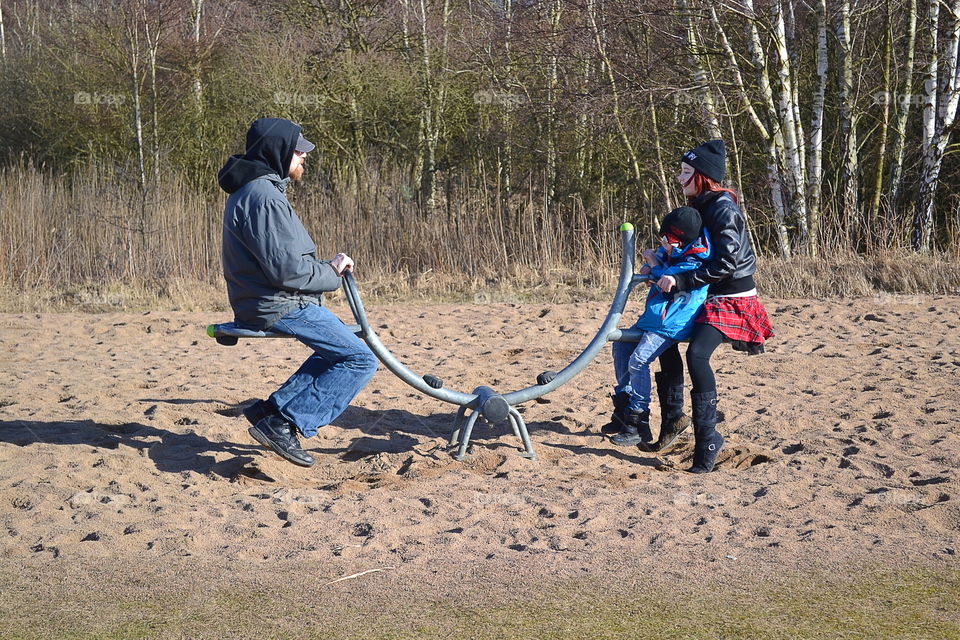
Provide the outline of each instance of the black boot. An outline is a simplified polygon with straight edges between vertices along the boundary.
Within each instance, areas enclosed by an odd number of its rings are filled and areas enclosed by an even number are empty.
[[[624,416],[624,428],[610,439],[614,444],[623,446],[634,445],[643,445],[648,446],[652,440],[652,436],[649,423],[650,411],[637,412],[626,410]]]
[[[717,456],[725,443],[723,437],[716,431],[717,413],[717,395],[715,391],[701,393],[691,393],[693,416],[693,427],[695,435],[695,448],[693,465],[688,471],[692,473],[707,473],[713,470]]]
[[[601,427],[601,433],[618,433],[624,428],[624,414],[629,403],[629,395],[621,392],[611,395],[614,407],[614,409],[609,422]]]
[[[300,466],[309,467],[315,463],[314,458],[302,449],[296,433],[296,427],[279,414],[265,416],[256,425],[247,429],[251,436],[261,444],[269,448],[288,461]]]
[[[259,421],[268,416],[277,414],[276,408],[271,402],[258,399],[253,403],[241,410],[244,416],[252,426],[256,426]]]
[[[657,441],[646,448],[641,447],[642,450],[660,453],[664,453],[670,449],[681,433],[689,427],[691,419],[683,413],[684,395],[684,388],[682,378],[678,381],[668,381],[662,372],[656,372],[655,377],[657,391],[661,409],[661,426]]]

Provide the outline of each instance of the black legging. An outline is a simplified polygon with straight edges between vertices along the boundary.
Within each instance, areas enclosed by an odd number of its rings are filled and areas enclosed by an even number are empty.
[[[719,330],[712,326],[705,324],[695,324],[686,354],[687,364],[692,383],[692,391],[698,393],[716,391],[716,383],[714,373],[710,364],[710,358],[718,346],[723,342],[724,336]],[[659,358],[661,372],[669,386],[675,386],[683,383],[683,362],[676,344],[665,351]]]

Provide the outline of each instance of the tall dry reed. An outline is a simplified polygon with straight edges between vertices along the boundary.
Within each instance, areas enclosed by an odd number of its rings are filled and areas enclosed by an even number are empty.
[[[289,197],[314,236],[323,257],[345,250],[357,260],[357,277],[366,296],[378,299],[422,298],[464,300],[483,294],[484,299],[561,301],[610,298],[620,262],[620,240],[616,230],[625,217],[633,217],[641,230],[640,245],[653,241],[647,228],[635,218],[653,219],[655,211],[630,216],[610,203],[589,209],[573,198],[560,210],[525,194],[503,201],[489,185],[468,179],[444,178],[435,201],[427,207],[413,198],[401,171],[369,167],[362,182],[345,180],[336,187],[315,177],[291,188]],[[219,191],[200,194],[173,176],[145,194],[121,174],[102,167],[89,167],[71,176],[60,176],[22,164],[0,170],[0,234],[5,258],[0,264],[0,286],[8,310],[38,310],[60,308],[226,308],[220,272],[220,224],[226,195]],[[878,291],[960,294],[960,275],[955,256],[924,257],[888,249],[874,255],[860,255],[845,249],[832,251],[820,259],[763,260],[758,279],[765,294],[780,297],[866,295]],[[843,239],[834,237],[835,246],[843,247]],[[535,193],[532,184],[523,193]]]
[[[619,259],[618,217],[608,211],[590,212],[575,203],[562,213],[549,211],[523,196],[503,203],[482,186],[452,179],[445,183],[434,203],[425,207],[410,196],[400,173],[369,169],[363,182],[325,188],[308,182],[294,186],[287,192],[318,245],[321,258],[343,250],[356,257],[358,277],[365,287],[385,296],[416,294],[453,297],[480,287],[535,286],[552,283],[588,288],[611,279]],[[100,286],[165,289],[173,282],[220,283],[220,226],[226,194],[216,191],[207,197],[192,190],[182,181],[172,177],[144,194],[135,184],[100,167],[89,167],[67,178],[23,165],[0,170],[0,230],[6,258],[0,266],[0,284],[9,292],[62,291]]]

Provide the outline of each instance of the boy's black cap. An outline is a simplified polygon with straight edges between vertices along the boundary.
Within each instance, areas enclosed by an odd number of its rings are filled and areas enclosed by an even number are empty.
[[[718,139],[706,142],[684,154],[682,161],[693,167],[716,182],[722,182],[725,175],[725,159],[726,155],[724,142]]]
[[[659,231],[661,235],[671,235],[681,240],[685,246],[696,240],[700,234],[702,223],[701,217],[698,211],[691,207],[685,206],[674,209],[664,218]]]

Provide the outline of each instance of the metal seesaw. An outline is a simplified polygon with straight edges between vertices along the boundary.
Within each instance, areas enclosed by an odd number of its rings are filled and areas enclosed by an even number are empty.
[[[481,386],[468,393],[445,388],[440,378],[430,374],[418,375],[398,360],[382,342],[370,325],[353,276],[348,270],[343,275],[343,287],[347,301],[357,325],[348,325],[358,337],[364,340],[379,360],[396,376],[419,391],[436,399],[459,406],[449,441],[449,449],[458,448],[454,459],[463,460],[466,455],[473,429],[479,417],[492,424],[508,421],[515,435],[522,440],[525,451],[524,457],[536,459],[525,421],[515,406],[550,393],[570,380],[587,366],[598,354],[607,342],[637,342],[642,332],[617,327],[630,293],[636,285],[649,279],[646,275],[634,274],[636,241],[634,227],[630,222],[620,226],[623,252],[620,275],[613,302],[605,319],[592,340],[576,359],[558,372],[548,371],[538,374],[535,385],[519,390],[501,394],[488,386]],[[208,325],[207,333],[221,344],[229,346],[235,345],[240,338],[292,338],[289,334],[270,331],[252,331],[238,326],[234,323]]]

